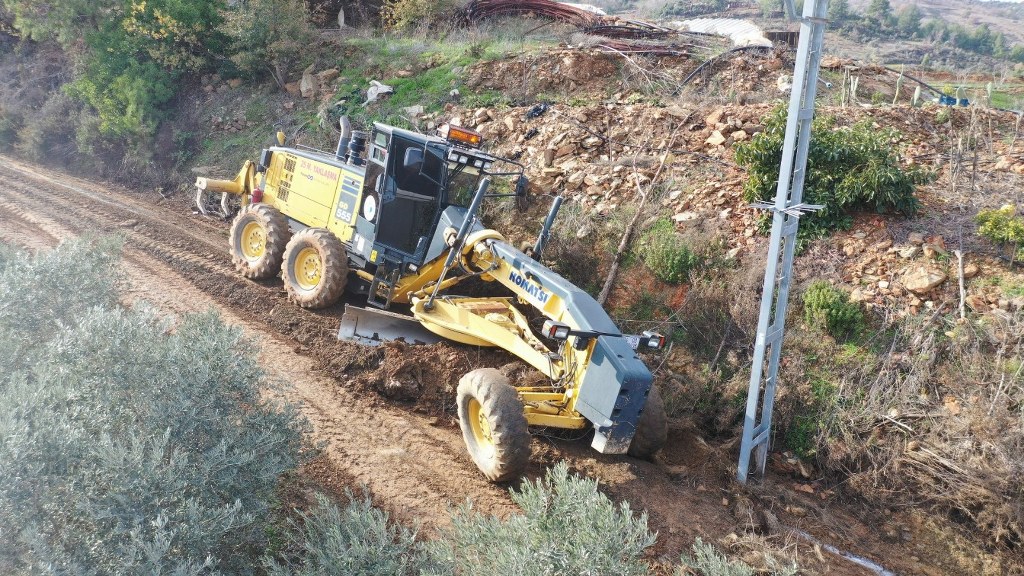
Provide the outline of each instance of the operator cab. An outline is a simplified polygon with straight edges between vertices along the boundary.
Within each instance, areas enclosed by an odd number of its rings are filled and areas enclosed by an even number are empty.
[[[489,171],[495,162],[502,161],[469,146],[479,145],[481,138],[478,133],[458,127],[449,128],[443,139],[379,124],[374,125],[367,156],[363,201],[360,211],[362,224],[374,227],[374,247],[380,255],[376,262],[387,261],[399,267],[418,267],[437,256],[444,250],[443,229],[454,224],[456,228],[460,225],[482,177],[495,174]],[[522,166],[512,162],[518,169],[496,175],[518,175],[525,195],[525,180]]]
[[[426,157],[422,139],[395,129],[390,136],[389,154],[381,182],[378,188],[380,213],[376,238],[376,242],[391,250],[400,252],[405,259],[423,260],[426,239],[431,236],[440,204],[442,192],[440,162],[435,159]]]

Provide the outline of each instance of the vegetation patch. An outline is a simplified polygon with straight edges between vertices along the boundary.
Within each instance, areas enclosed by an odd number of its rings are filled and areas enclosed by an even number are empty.
[[[819,280],[813,282],[804,292],[802,297],[805,322],[809,325],[823,330],[835,338],[840,339],[858,335],[864,326],[864,315],[859,305],[849,300],[849,296],[846,292],[831,285],[828,281]]]
[[[264,527],[273,520],[277,477],[297,464],[302,433],[292,412],[264,401],[260,393],[265,380],[249,343],[242,339],[240,330],[226,327],[212,314],[187,317],[175,326],[144,308],[125,310],[116,303],[116,241],[80,241],[64,244],[46,255],[3,257],[0,290],[12,297],[0,309],[0,391],[5,398],[0,411],[0,573],[31,573],[39,566],[77,567],[75,571],[106,574],[244,572],[268,543]]]
[[[475,64],[534,49],[543,43],[536,40],[528,42],[514,36],[517,27],[512,25],[508,31],[499,27],[477,30],[461,37],[441,40],[432,37],[383,35],[345,40],[343,55],[336,64],[341,73],[334,103],[327,108],[332,128],[337,118],[347,115],[356,126],[370,126],[375,121],[412,129],[425,129],[418,124],[417,113],[409,111],[420,107],[419,114],[440,112],[448,104],[456,103],[464,107],[495,106],[508,101],[508,96],[496,90],[464,90],[469,68]],[[365,93],[371,79],[392,86],[395,92],[380,100],[365,106]]]
[[[595,481],[570,474],[565,464],[558,464],[549,470],[544,479],[525,482],[521,491],[512,493],[512,499],[523,511],[504,520],[475,512],[468,506],[458,512],[435,553],[457,574],[485,573],[539,576],[550,574],[615,574],[624,576],[648,574],[648,566],[639,558],[655,541],[655,535],[648,530],[646,513],[634,516],[627,503],[616,504],[599,492]]]
[[[301,0],[250,0],[236,4],[232,10],[226,11],[224,20],[218,30],[230,39],[230,60],[242,75],[253,78],[269,73],[281,89],[287,83],[289,73],[302,59],[309,46],[315,40],[315,32],[307,18],[307,13]]]
[[[289,553],[281,555],[265,557],[264,562],[270,576],[317,576],[330,574],[358,576],[411,576],[434,573],[436,568],[424,544],[417,541],[415,532],[392,522],[387,513],[373,506],[369,497],[355,497],[349,492],[349,503],[342,508],[324,496],[317,494],[317,507],[307,513],[300,513],[291,523],[289,534]]]
[[[998,209],[980,211],[976,217],[976,221],[978,225],[978,234],[994,243],[1013,261],[1019,261],[1024,255],[1024,250],[1020,247],[1024,239],[1024,218],[1017,215],[1014,207],[1008,205]]]
[[[787,447],[802,457],[813,459],[829,479],[853,493],[878,501],[910,506],[926,498],[933,510],[949,514],[996,545],[1015,546],[1024,533],[1017,502],[1024,491],[1016,463],[1021,457],[1021,373],[1019,358],[1024,350],[1024,328],[1019,314],[1009,316],[988,315],[961,323],[954,317],[938,315],[927,318],[907,317],[857,341],[840,344],[799,331],[788,337],[779,381],[792,383],[776,403],[778,423]],[[965,563],[953,572],[973,573],[978,570]]]
[[[641,239],[638,250],[644,263],[651,272],[661,281],[672,284],[680,284],[688,281],[691,273],[699,264],[699,258],[676,231],[674,223],[668,218],[658,219],[645,233]]]
[[[178,80],[185,74],[200,71],[210,65],[210,55],[223,52],[227,40],[217,29],[222,20],[220,3],[212,0],[183,3],[170,0],[107,0],[99,2],[76,2],[56,3],[46,9],[39,9],[33,1],[11,0],[5,3],[14,15],[14,25],[24,35],[35,40],[54,40],[81,61],[75,78],[68,86],[68,92],[93,108],[100,118],[99,129],[105,135],[124,138],[146,137],[152,134],[163,115],[164,107],[176,93]]]
[[[786,445],[800,457],[809,458],[815,456],[819,446],[827,445],[831,421],[835,416],[836,387],[825,375],[812,375],[809,385],[811,394],[803,394],[804,405],[797,409],[786,432]]]
[[[435,24],[445,16],[451,16],[459,6],[459,2],[452,0],[385,0],[382,12],[382,17],[386,26],[396,30],[407,30],[417,28],[425,28]]]
[[[925,18],[924,11],[914,3],[905,5],[894,11],[889,0],[871,0],[862,13],[853,10],[848,0],[836,0],[828,4],[828,16],[831,23],[837,28],[856,37],[867,38],[900,38],[929,40],[940,45],[950,45],[973,53],[992,56],[1016,62],[1024,62],[1024,45],[1012,44],[1003,33],[995,31],[985,22],[971,27],[937,18]]]
[[[117,303],[117,240],[71,242],[35,258],[0,247],[0,290],[19,297],[0,307],[0,431],[0,573],[29,573],[36,566],[75,566],[88,573],[248,573],[261,557],[268,574],[429,574],[444,575],[482,572],[529,574],[573,573],[646,574],[649,569],[640,556],[655,542],[644,514],[634,515],[627,504],[615,504],[598,490],[596,482],[570,473],[564,463],[553,467],[543,479],[525,483],[511,498],[523,511],[502,520],[475,512],[467,502],[437,542],[418,542],[415,531],[395,524],[367,498],[352,498],[342,507],[320,496],[316,507],[287,525],[280,520],[275,491],[282,473],[299,463],[302,427],[292,411],[263,401],[261,390],[267,381],[256,362],[252,344],[211,314],[185,317],[175,325],[142,306],[127,310]]]
[[[796,563],[778,566],[780,562],[770,559],[770,566],[765,570],[756,570],[748,564],[740,560],[730,560],[710,543],[706,543],[698,536],[692,547],[692,555],[683,554],[681,558],[682,563],[688,570],[680,570],[677,576],[685,576],[694,572],[700,576],[753,576],[757,574],[766,574],[770,576],[794,576],[800,572]]]
[[[834,117],[818,116],[813,123],[803,195],[804,203],[822,205],[823,209],[801,218],[799,237],[803,240],[825,236],[836,230],[849,228],[852,222],[849,211],[861,209],[872,209],[880,213],[901,213],[907,216],[915,216],[920,204],[915,195],[916,185],[927,181],[929,175],[915,167],[908,168],[901,165],[895,147],[901,136],[893,129],[880,129],[865,121],[846,127],[836,127]],[[778,186],[778,171],[781,161],[787,116],[786,111],[780,107],[764,118],[764,130],[749,141],[736,146],[736,162],[748,170],[749,177],[743,189],[747,202],[774,200]],[[771,222],[770,216],[762,219],[762,229],[767,230]]]
[[[361,576],[392,575],[448,576],[458,574],[485,573],[539,576],[554,574],[602,574],[641,575],[649,572],[640,555],[655,542],[655,536],[647,528],[646,515],[634,516],[627,504],[617,505],[597,490],[597,482],[570,473],[564,463],[550,468],[543,479],[525,482],[521,490],[512,492],[512,499],[523,511],[503,519],[474,512],[469,502],[453,514],[452,525],[444,530],[437,541],[419,542],[414,531],[393,524],[386,513],[372,506],[368,498],[354,498],[343,508],[319,496],[318,507],[295,522],[287,553],[264,560],[273,576],[295,575],[348,574]]]

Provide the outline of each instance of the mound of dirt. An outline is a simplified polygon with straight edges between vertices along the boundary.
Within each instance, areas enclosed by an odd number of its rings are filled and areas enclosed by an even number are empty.
[[[411,345],[398,341],[386,343],[378,347],[369,347],[343,342],[320,341],[311,351],[320,363],[324,371],[346,386],[412,407],[417,412],[439,416],[455,414],[455,392],[459,379],[468,372],[477,368],[502,366],[512,359],[506,352],[495,349],[461,347],[453,344]]]
[[[575,49],[541,54],[529,54],[506,60],[475,65],[468,70],[467,86],[476,91],[487,90],[496,90],[510,96],[515,100],[529,101],[538,94],[548,92],[570,92],[581,95],[603,94],[608,88],[608,80],[618,74],[620,61],[610,54],[581,52]]]
[[[562,96],[566,99],[584,99],[604,97],[616,91],[629,89],[620,71],[626,61],[621,57],[611,53],[571,49],[550,51],[542,54],[530,54],[493,62],[483,62],[468,68],[466,86],[475,91],[490,90],[499,91],[514,102],[528,103],[541,95],[548,97]],[[662,57],[649,62],[651,67],[679,72],[693,68],[697,65],[685,57]]]
[[[379,360],[376,368],[356,375],[351,382],[359,389],[375,392],[395,401],[421,404],[423,408],[440,413],[449,412],[454,405],[455,389],[459,378],[472,368],[464,351],[444,343],[425,346],[414,346],[399,342],[390,342],[372,351],[371,356]]]

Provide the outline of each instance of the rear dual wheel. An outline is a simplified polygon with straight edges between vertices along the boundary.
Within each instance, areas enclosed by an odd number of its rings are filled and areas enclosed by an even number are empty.
[[[523,405],[514,387],[510,385],[507,378],[498,369],[484,368],[469,372],[460,379],[457,395],[457,405],[461,430],[471,458],[485,476],[493,482],[506,482],[519,478],[530,460],[530,437]]]
[[[302,307],[313,309],[329,306],[337,301],[344,291],[348,273],[347,256],[343,246],[338,238],[324,228],[307,228],[295,234],[288,243],[283,256],[282,274],[286,291],[290,300]]]
[[[237,271],[247,278],[254,279],[265,279],[277,275],[281,269],[282,259],[287,244],[291,235],[287,220],[282,213],[267,204],[253,204],[245,208],[237,215],[232,224],[229,235],[230,251],[233,263]]]

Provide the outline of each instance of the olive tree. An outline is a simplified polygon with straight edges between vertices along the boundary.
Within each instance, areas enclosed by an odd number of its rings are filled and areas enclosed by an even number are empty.
[[[293,412],[261,398],[264,376],[240,330],[226,326],[213,314],[190,315],[176,324],[143,307],[125,308],[116,303],[116,244],[109,241],[77,241],[38,256],[17,255],[0,259],[0,338],[0,512],[0,574],[174,574],[251,573],[266,545],[264,526],[272,517],[278,477],[298,462],[301,432]]]

